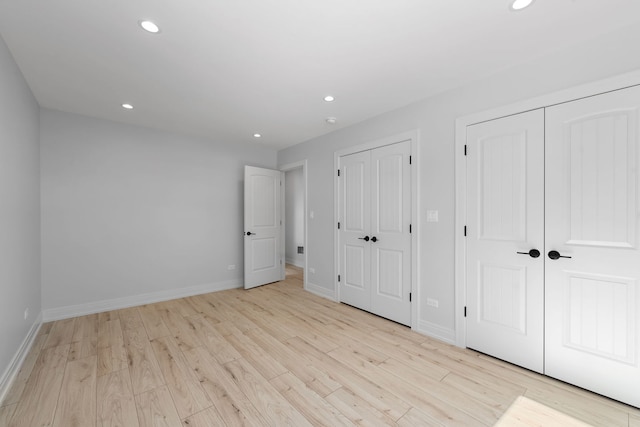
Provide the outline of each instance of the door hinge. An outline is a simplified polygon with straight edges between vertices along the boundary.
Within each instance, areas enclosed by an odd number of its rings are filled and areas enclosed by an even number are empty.
[[[409,159],[409,163],[411,166],[412,162],[412,157],[410,154]]]
[[[464,148],[464,155],[467,156],[467,146],[465,143]]]
[[[409,224],[409,231],[411,235],[412,232],[412,224]]]
[[[410,291],[409,296],[409,300],[411,303],[412,299],[412,294]]]
[[[337,176],[340,177],[340,171],[338,168],[337,172]]]
[[[341,227],[341,225],[339,221],[337,224],[337,228],[340,229]]]
[[[467,317],[467,308],[465,305],[464,310],[464,317]]]
[[[338,276],[338,282],[342,281],[341,280],[341,276],[339,274]]]
[[[466,238],[467,234],[467,227],[465,224],[464,229],[464,235]]]

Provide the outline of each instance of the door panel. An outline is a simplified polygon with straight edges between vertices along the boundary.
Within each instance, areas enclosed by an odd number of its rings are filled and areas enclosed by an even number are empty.
[[[370,273],[370,265],[371,247],[368,241],[363,240],[370,230],[370,156],[368,152],[361,152],[342,157],[340,161],[341,177],[339,189],[340,193],[339,198],[341,206],[340,258],[341,268],[341,281],[340,298],[342,302],[367,310],[371,310]]]
[[[499,265],[493,265],[481,264],[479,274],[479,311],[478,315],[482,322],[497,325],[522,335],[526,335],[526,268],[521,266]]]
[[[368,253],[362,245],[354,246],[346,244],[344,247],[345,253],[344,259],[345,263],[344,276],[344,286],[350,288],[355,288],[354,292],[360,292],[367,291],[366,282],[368,275],[364,270],[368,263],[366,260]]]
[[[563,334],[563,345],[574,349],[578,351],[626,363],[632,363],[636,360],[635,335],[635,315],[637,308],[635,301],[636,280],[621,277],[565,272],[564,282],[567,286],[564,292],[563,298],[566,304],[565,322],[566,328]]]
[[[467,231],[467,346],[538,372],[543,372],[543,336],[544,256],[535,258],[528,255],[531,249],[544,250],[544,216],[544,110],[536,110],[467,127],[467,186],[468,190]]]
[[[546,253],[553,250],[572,258],[546,259],[546,374],[636,406],[640,406],[640,382],[638,312],[639,307],[640,252],[637,246],[638,214],[638,132],[640,101],[640,87],[634,87],[547,108],[546,145]]]
[[[245,166],[244,201],[245,205],[244,218],[245,231],[244,250],[245,259],[244,272],[245,289],[284,279],[284,267],[282,263],[281,220],[281,200],[280,195],[281,189],[282,173],[276,170]]]
[[[372,308],[374,313],[402,324],[411,325],[411,306],[409,298],[411,290],[411,236],[409,232],[409,226],[411,222],[411,197],[409,156],[411,148],[409,140],[371,150],[372,184],[371,234],[376,237],[376,241],[371,243],[372,255],[371,263],[373,292],[372,297]]]
[[[253,271],[258,272],[270,269],[273,269],[277,267],[276,261],[277,261],[275,254],[277,254],[277,239],[270,237],[265,238],[255,237],[250,240],[251,249],[250,251],[253,256]],[[252,228],[256,230],[256,227]]]
[[[566,243],[592,246],[635,247],[635,217],[636,195],[635,182],[630,172],[636,168],[635,147],[633,138],[630,134],[637,111],[628,109],[600,112],[563,123],[563,137],[566,141],[569,152],[565,154],[570,163],[569,187],[570,197],[570,237]]]
[[[527,133],[524,129],[520,132],[494,136],[492,135],[477,140],[478,160],[477,176],[479,212],[479,239],[484,240],[512,241],[522,241],[526,240],[527,165],[530,156],[527,156]],[[492,124],[485,127],[493,127]]]

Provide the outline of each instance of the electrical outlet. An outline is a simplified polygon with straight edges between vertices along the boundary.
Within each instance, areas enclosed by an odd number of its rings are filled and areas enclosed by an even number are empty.
[[[309,271],[311,274],[315,274],[315,268],[310,267],[309,270]]]
[[[228,265],[228,270],[234,270],[236,269],[236,265],[231,264],[233,265]]]
[[[437,308],[439,307],[439,301],[435,299],[429,298],[427,298],[427,305],[432,307]]]
[[[438,210],[428,210],[427,213],[427,222],[438,222],[439,220],[439,214]]]
[[[29,308],[26,308],[24,312],[24,319],[27,320],[29,316]]]

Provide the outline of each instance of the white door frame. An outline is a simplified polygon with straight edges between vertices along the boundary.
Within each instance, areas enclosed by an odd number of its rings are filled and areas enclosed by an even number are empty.
[[[295,169],[302,168],[303,182],[303,188],[304,192],[303,201],[304,229],[303,233],[304,247],[304,260],[303,289],[308,291],[308,220],[307,209],[308,205],[307,166],[308,161],[305,158],[304,160],[279,166],[279,170],[284,173]],[[283,242],[283,248],[286,247],[285,236],[286,223],[287,219],[284,214],[285,210],[285,193],[284,188],[281,195],[283,218],[283,224],[281,237]]]
[[[419,176],[419,142],[419,130],[414,130],[371,141],[334,152],[334,274],[334,301],[340,301],[340,285],[338,281],[339,267],[339,232],[337,225],[339,218],[339,183],[337,172],[340,166],[340,157],[404,141],[410,140],[412,161],[411,174],[411,198],[412,202],[411,215],[412,232],[411,237],[411,290],[412,294],[411,311],[411,328],[415,330],[418,326],[420,293],[419,280],[420,269],[418,268],[419,262],[419,240],[420,222],[419,209],[420,205]]]
[[[466,302],[466,242],[464,234],[464,228],[466,224],[466,205],[467,195],[466,158],[464,153],[467,136],[467,126],[536,109],[542,108],[640,84],[640,71],[632,72],[593,82],[496,108],[472,114],[458,118],[455,123],[455,184],[456,191],[455,208],[455,267],[454,273],[455,279],[455,344],[460,347],[466,347],[466,329],[464,313],[464,309]]]

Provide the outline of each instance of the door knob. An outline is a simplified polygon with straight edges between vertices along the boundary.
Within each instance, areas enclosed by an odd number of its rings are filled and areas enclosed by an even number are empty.
[[[573,258],[570,256],[565,256],[561,255],[558,251],[554,250],[548,252],[548,257],[553,260],[556,260],[560,258]]]
[[[247,236],[256,235],[256,233],[253,233],[249,231],[247,232],[246,233]]]
[[[371,239],[371,241],[375,243],[376,242],[378,241],[377,237],[373,236]]]
[[[528,255],[533,258],[538,258],[541,254],[539,250],[535,249],[531,249],[530,251],[526,252],[517,252],[517,254],[523,254]]]
[[[369,236],[365,236],[364,238],[359,238],[357,239],[364,240],[366,242],[368,242],[370,240]]]

